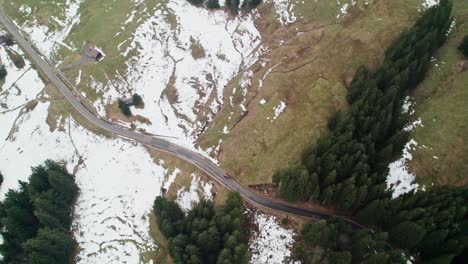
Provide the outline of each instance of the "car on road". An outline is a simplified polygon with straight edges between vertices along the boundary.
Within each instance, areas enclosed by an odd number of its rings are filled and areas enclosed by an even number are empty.
[[[224,178],[229,179],[231,178],[231,175],[226,172],[224,174]]]

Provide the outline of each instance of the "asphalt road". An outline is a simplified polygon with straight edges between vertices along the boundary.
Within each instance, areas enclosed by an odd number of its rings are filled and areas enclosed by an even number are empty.
[[[293,215],[316,219],[329,219],[332,215],[318,211],[299,208],[280,202],[270,200],[255,193],[249,189],[241,185],[234,179],[228,179],[224,178],[224,171],[209,159],[193,151],[163,139],[128,130],[101,119],[95,115],[82,104],[79,98],[75,97],[62,79],[60,79],[51,67],[22,35],[18,29],[5,14],[2,8],[0,8],[0,21],[11,35],[15,38],[17,42],[29,56],[35,64],[60,91],[76,110],[90,122],[100,128],[113,134],[126,138],[138,141],[157,150],[163,151],[180,158],[194,165],[230,190],[239,192],[244,199],[253,205],[264,208]],[[347,219],[349,223],[358,228],[364,228],[356,223],[351,220]]]

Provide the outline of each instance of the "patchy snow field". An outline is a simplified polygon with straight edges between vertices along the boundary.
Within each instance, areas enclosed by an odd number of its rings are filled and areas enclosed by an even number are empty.
[[[272,216],[269,216],[259,212],[254,212],[254,224],[258,227],[258,232],[253,232],[252,236],[249,242],[249,246],[252,256],[250,263],[255,264],[281,264],[286,263],[286,261],[291,255],[292,246],[295,241],[295,235],[294,231],[286,229],[279,225],[276,218]]]
[[[10,53],[15,53],[22,58],[23,52],[15,45],[11,47],[0,46],[0,63],[4,65],[7,71],[7,75],[3,84],[0,90],[0,140],[6,139],[22,107],[29,101],[36,98],[44,87],[44,85],[40,79],[36,71],[32,69],[29,61],[25,61],[25,66],[20,69],[16,67],[7,52],[8,49]]]
[[[21,14],[28,20],[23,25],[19,25],[22,30],[43,54],[50,57],[62,46],[72,50],[77,49],[70,43],[65,44],[65,40],[75,25],[76,26],[80,21],[80,16],[79,9],[84,0],[67,0],[62,4],[57,3],[57,7],[62,9],[63,18],[60,18],[53,16],[49,18],[48,23],[53,23],[55,30],[51,30],[51,28],[44,25],[40,25],[35,16],[35,11],[30,7],[23,5],[20,9]]]
[[[30,62],[26,60],[23,69],[17,69],[6,52],[6,47],[0,46],[0,58],[8,73],[5,82],[0,91],[0,169],[4,176],[4,181],[0,189],[0,199],[4,198],[5,194],[9,189],[18,187],[18,180],[26,181],[30,173],[30,167],[38,165],[49,159],[66,162],[68,171],[75,172],[76,180],[81,190],[75,208],[73,227],[80,250],[76,259],[78,263],[140,263],[140,252],[156,249],[156,245],[149,235],[149,215],[155,195],[160,195],[162,185],[167,189],[179,171],[169,171],[163,167],[163,161],[155,163],[143,146],[117,138],[113,139],[95,135],[78,124],[71,118],[60,117],[58,121],[63,125],[61,130],[51,131],[46,121],[50,105],[41,92],[44,86],[36,71],[30,67]],[[37,103],[33,110],[27,110],[26,104],[37,97],[42,101]],[[16,46],[9,48],[13,52],[22,53]],[[200,183],[206,189],[210,188]]]
[[[230,20],[225,11],[211,11],[191,5],[186,1],[180,1],[170,0],[164,8],[157,9],[154,14],[142,22],[133,34],[130,46],[121,50],[122,56],[126,57],[136,51],[136,56],[128,58],[125,79],[112,83],[115,87],[100,86],[97,82],[95,88],[104,91],[103,99],[93,103],[101,115],[105,115],[104,106],[124,96],[116,91],[129,91],[141,94],[145,103],[145,109],[134,109],[134,113],[148,118],[152,124],[139,124],[138,127],[155,134],[170,135],[179,138],[178,142],[188,146],[192,146],[197,134],[197,130],[206,124],[197,121],[197,117],[203,107],[207,106],[211,109],[205,117],[209,122],[219,109],[223,102],[223,89],[227,84],[239,71],[246,61],[249,61],[260,41],[260,35],[255,27],[252,15],[247,15]],[[194,42],[203,51],[201,56],[192,56]]]
[[[105,106],[133,93],[141,94],[145,103],[145,109],[134,109],[133,113],[149,119],[150,123],[136,123],[137,127],[151,133],[175,137],[177,142],[188,147],[193,147],[194,142],[206,125],[211,122],[223,103],[224,88],[232,78],[246,70],[257,61],[262,52],[260,47],[261,37],[254,23],[254,18],[259,15],[257,11],[233,18],[223,10],[213,11],[191,5],[187,1],[170,0],[166,3],[161,3],[155,11],[150,11],[145,8],[131,10],[119,31],[115,32],[115,36],[121,35],[129,23],[136,23],[136,30],[131,37],[118,45],[117,49],[121,56],[126,58],[126,73],[106,73],[106,83],[89,76],[80,76],[73,82],[81,83],[83,78],[89,78],[87,83],[97,91],[102,92],[101,98],[92,103],[101,115],[106,116]],[[28,21],[20,26],[35,44],[41,52],[53,59],[57,50],[62,47],[74,50],[83,43],[73,43],[67,38],[73,28],[80,28],[80,10],[83,0],[66,0],[60,7],[64,16],[59,18],[53,16],[48,26],[40,25],[36,16],[37,9],[22,5],[19,12]],[[268,0],[273,3],[277,12],[278,21],[284,24],[293,23],[296,19],[292,11],[293,7],[290,0]],[[202,54],[194,57],[194,42]],[[137,20],[138,12],[151,13]],[[141,0],[135,0],[135,6],[141,5]]]
[[[212,200],[213,197],[212,192],[213,185],[210,183],[205,183],[201,182],[200,178],[194,174],[191,175],[192,179],[191,184],[188,190],[182,188],[178,190],[177,194],[176,203],[180,206],[182,210],[186,213],[192,209],[194,205],[200,201],[201,196],[207,200]]]

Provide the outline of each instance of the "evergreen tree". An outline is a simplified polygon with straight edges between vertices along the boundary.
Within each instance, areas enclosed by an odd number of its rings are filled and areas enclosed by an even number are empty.
[[[209,9],[216,9],[220,8],[219,1],[220,0],[207,0],[206,5]]]
[[[133,103],[135,106],[139,106],[142,105],[143,101],[141,96],[140,95],[135,93],[132,97]]]
[[[71,203],[75,198],[78,189],[71,176],[64,167],[52,161],[48,160],[42,165],[32,168],[32,173],[29,179],[29,183],[20,182],[20,187],[18,191],[10,190],[1,206],[0,215],[1,222],[6,229],[1,233],[4,240],[0,247],[0,253],[3,257],[0,263],[67,263],[75,247],[76,242],[68,234],[71,221]]]
[[[462,53],[464,56],[468,58],[468,36],[465,36],[460,44],[458,48]],[[1,74],[0,76],[1,78]]]
[[[308,147],[303,155],[302,163],[309,173],[300,173],[297,167],[281,170],[272,177],[282,198],[291,201],[305,201],[317,199],[324,204],[335,204],[339,209],[352,212],[372,200],[389,198],[385,183],[389,163],[400,154],[407,139],[407,133],[401,132],[407,119],[401,112],[406,93],[424,79],[430,65],[430,59],[435,50],[441,46],[446,39],[446,33],[452,21],[450,16],[452,5],[451,1],[443,0],[438,4],[429,9],[420,17],[412,28],[403,32],[400,36],[386,51],[384,62],[374,73],[362,66],[358,69],[349,89],[348,98],[351,108],[348,114],[337,114],[329,121],[329,127],[332,131],[325,137],[319,139],[315,147]],[[314,181],[318,175],[318,186]],[[310,188],[317,185],[318,189]]]
[[[124,115],[128,117],[132,115],[132,113],[128,104],[127,104],[120,99],[118,101],[118,106],[120,110],[121,110]]]
[[[28,256],[29,262],[31,264],[59,264],[68,263],[71,255],[78,244],[63,231],[56,229],[52,229],[44,228],[46,229],[41,229],[36,237],[27,241],[24,246],[26,252]]]
[[[7,75],[7,71],[4,65],[0,65],[0,81],[3,81]]]

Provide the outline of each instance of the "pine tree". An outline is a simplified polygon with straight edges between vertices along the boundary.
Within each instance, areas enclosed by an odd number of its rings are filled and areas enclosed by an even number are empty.
[[[132,115],[132,113],[130,109],[129,105],[128,105],[120,99],[118,101],[118,106],[119,108],[126,117],[127,115],[127,117]]]
[[[28,256],[29,262],[31,264],[59,264],[68,263],[71,255],[76,247],[77,243],[65,233],[57,229],[50,229],[46,228],[40,230],[36,238],[27,241],[24,246],[26,252]]]
[[[465,36],[460,44],[458,48],[461,53],[466,57],[468,58],[468,36]],[[0,76],[1,78],[1,74]]]
[[[216,9],[220,8],[219,1],[220,0],[207,0],[206,5],[209,9]]]
[[[4,65],[0,65],[0,81],[3,81],[7,75],[7,70],[6,70]]]

